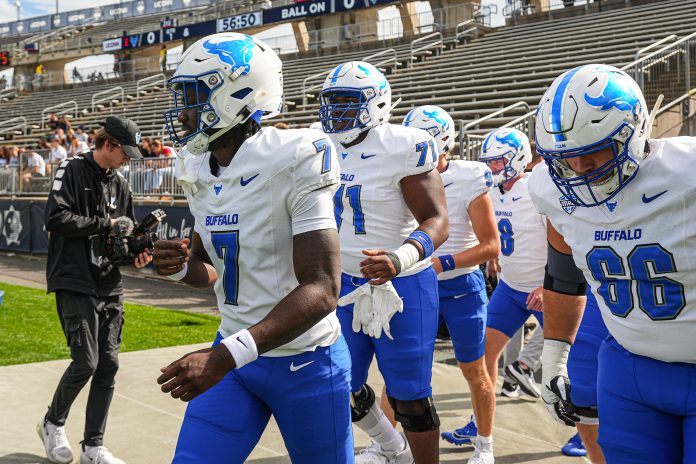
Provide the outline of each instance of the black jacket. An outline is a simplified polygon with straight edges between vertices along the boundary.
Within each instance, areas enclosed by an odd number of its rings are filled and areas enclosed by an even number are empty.
[[[103,273],[91,257],[89,236],[108,235],[111,229],[111,219],[126,215],[135,221],[132,195],[127,181],[121,174],[113,170],[106,172],[95,162],[91,152],[81,157],[71,158],[57,169],[45,211],[45,222],[49,237],[47,268],[47,277],[48,291],[69,290],[99,296],[119,295],[123,292],[120,271],[114,267],[108,273]]]

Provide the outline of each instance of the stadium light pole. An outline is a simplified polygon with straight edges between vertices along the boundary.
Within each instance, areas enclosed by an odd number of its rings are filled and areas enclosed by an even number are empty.
[[[17,10],[17,21],[21,20],[20,19],[20,10],[21,4],[20,0],[15,0],[14,5],[16,6]]]

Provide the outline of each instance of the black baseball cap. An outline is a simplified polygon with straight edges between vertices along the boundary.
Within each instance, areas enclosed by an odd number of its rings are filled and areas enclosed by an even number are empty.
[[[108,116],[102,125],[106,133],[118,141],[122,147],[127,156],[132,159],[142,159],[143,157],[138,147],[141,137],[140,131],[136,123],[132,120],[115,116]]]

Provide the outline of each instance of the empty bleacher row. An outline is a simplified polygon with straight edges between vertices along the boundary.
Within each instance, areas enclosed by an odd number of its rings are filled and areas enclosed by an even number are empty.
[[[580,64],[599,62],[620,66],[633,60],[638,50],[670,34],[685,35],[696,30],[696,0],[677,1],[673,0],[583,16],[502,28],[483,37],[454,46],[452,42],[440,51],[410,65],[410,43],[403,42],[395,48],[400,66],[387,76],[392,86],[393,99],[402,98],[402,102],[394,111],[394,121],[400,121],[413,105],[437,104],[449,111],[455,120],[471,121],[518,101],[524,101],[531,107],[535,107],[547,85],[562,71]],[[296,126],[307,126],[317,119],[317,90],[312,91],[304,105],[303,82],[311,74],[329,70],[339,62],[360,59],[381,49],[367,51],[357,51],[328,56],[312,56],[286,61],[284,65],[285,89],[289,104],[286,113],[278,118]],[[162,113],[169,107],[169,96],[160,85],[146,94],[136,95],[136,83],[121,84],[128,98],[113,107],[84,114],[80,112],[73,120],[73,125],[82,124],[92,127],[111,111],[126,115],[138,121],[144,136],[161,136],[163,125]],[[22,115],[35,126],[40,125],[41,113],[46,107],[69,100],[76,100],[80,109],[91,109],[91,95],[110,86],[96,86],[87,91],[73,90],[34,93],[0,104],[2,120]],[[37,129],[28,134],[15,136],[13,144],[32,145],[41,130]],[[522,111],[489,120],[481,129],[498,126],[521,114]],[[308,84],[320,84],[324,79],[318,77]]]

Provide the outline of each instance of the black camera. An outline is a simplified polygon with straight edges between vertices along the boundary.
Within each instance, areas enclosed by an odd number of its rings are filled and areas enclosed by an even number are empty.
[[[154,250],[154,244],[158,239],[154,231],[167,214],[162,210],[157,209],[145,216],[140,224],[136,226],[130,218],[122,217],[116,219],[116,223],[112,228],[112,235],[93,237],[92,244],[92,261],[104,271],[108,272],[113,266],[117,267],[133,264],[137,256],[146,249]]]

